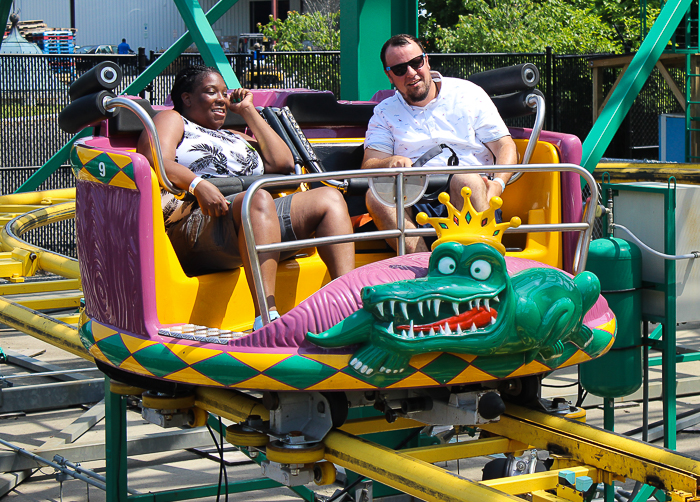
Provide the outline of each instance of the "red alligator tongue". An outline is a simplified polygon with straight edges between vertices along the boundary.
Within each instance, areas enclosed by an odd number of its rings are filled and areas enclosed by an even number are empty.
[[[432,328],[435,331],[439,331],[440,327],[444,327],[447,322],[451,330],[456,330],[458,325],[464,330],[468,330],[474,324],[478,328],[488,325],[491,321],[491,318],[497,318],[497,311],[493,309],[488,310],[483,306],[478,308],[474,308],[461,314],[431,324],[423,325],[413,325],[413,331],[428,331]],[[408,325],[396,326],[396,329],[406,330],[410,328]]]

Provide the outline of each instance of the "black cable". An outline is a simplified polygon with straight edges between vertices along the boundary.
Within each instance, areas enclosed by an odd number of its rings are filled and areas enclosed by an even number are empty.
[[[210,426],[207,422],[206,426],[215,445],[217,452],[221,453],[218,442]],[[221,487],[222,475],[222,467],[220,463],[219,477],[218,482],[216,502],[219,502],[220,498]]]
[[[220,441],[221,448],[220,451],[221,462],[220,466],[223,471],[225,487],[225,498],[226,502],[228,502],[229,498],[228,479],[226,466],[224,460],[224,445],[223,426],[221,416],[218,416],[219,427]]]
[[[358,475],[358,478],[345,488],[327,500],[326,502],[334,502],[341,499],[343,497],[353,488],[363,480],[365,476]],[[418,429],[408,436],[401,441],[398,446],[393,449],[395,450],[399,450],[404,447],[407,443],[415,438],[421,432],[422,428],[418,428]]]
[[[542,387],[555,388],[566,388],[576,386],[578,385],[578,382],[572,382],[574,383],[559,385],[545,384],[541,384]]]

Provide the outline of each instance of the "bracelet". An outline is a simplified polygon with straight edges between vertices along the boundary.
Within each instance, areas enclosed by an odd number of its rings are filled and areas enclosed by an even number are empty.
[[[502,194],[505,190],[506,186],[506,184],[503,179],[495,177],[492,179],[497,182],[501,185],[502,189]]]
[[[189,186],[188,191],[190,194],[194,195],[194,191],[197,185],[204,179],[198,176],[192,180],[192,181]]]

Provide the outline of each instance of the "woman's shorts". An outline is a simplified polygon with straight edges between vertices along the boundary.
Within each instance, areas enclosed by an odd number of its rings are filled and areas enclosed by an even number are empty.
[[[170,226],[167,231],[169,237],[183,269],[188,276],[192,276],[226,270],[233,270],[243,265],[238,246],[238,237],[235,230],[232,214],[233,201],[238,193],[225,198],[231,202],[229,206],[229,214],[225,217],[213,217],[203,215],[198,205],[188,216]],[[281,231],[282,243],[297,240],[291,222],[291,201],[293,194],[275,199],[276,208]],[[285,257],[293,256],[295,252],[287,252]]]

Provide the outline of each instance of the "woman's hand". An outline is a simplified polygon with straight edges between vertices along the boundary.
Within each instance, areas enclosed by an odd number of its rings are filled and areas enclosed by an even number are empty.
[[[228,109],[232,112],[240,114],[246,109],[249,108],[255,109],[253,101],[253,94],[247,89],[239,88],[233,90],[228,97]]]
[[[200,181],[194,189],[194,194],[204,215],[209,216],[214,216],[218,217],[226,215],[229,209],[229,203],[216,186],[205,180]]]

